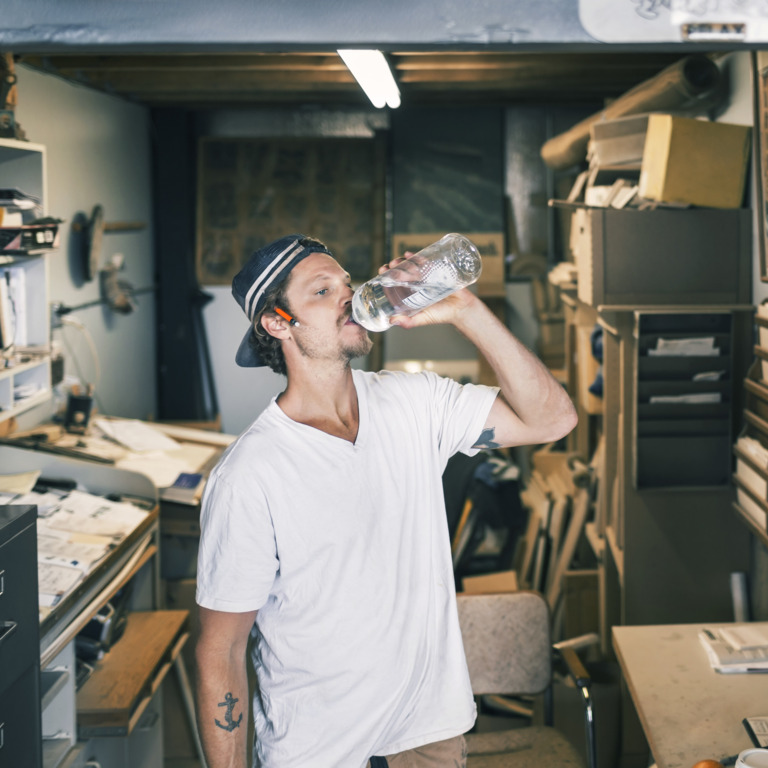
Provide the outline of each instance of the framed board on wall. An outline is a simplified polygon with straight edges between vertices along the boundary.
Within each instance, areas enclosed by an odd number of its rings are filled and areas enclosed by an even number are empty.
[[[367,280],[384,261],[384,151],[379,139],[312,138],[202,138],[198,150],[196,272],[199,285],[228,285],[254,250],[286,234],[299,233],[314,237],[325,243],[356,282]]]

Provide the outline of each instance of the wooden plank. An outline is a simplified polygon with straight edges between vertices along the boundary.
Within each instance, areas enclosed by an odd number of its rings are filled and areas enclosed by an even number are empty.
[[[280,54],[249,53],[245,54],[185,54],[122,56],[53,55],[44,58],[33,55],[22,55],[21,60],[29,65],[61,71],[79,71],[86,74],[92,71],[102,72],[123,71],[183,71],[204,70],[208,71],[297,70],[313,72],[319,69],[347,71],[346,66],[337,54],[296,53]]]
[[[131,613],[122,637],[96,665],[96,669],[77,694],[77,719],[81,738],[99,735],[128,735],[186,639],[184,629],[188,616],[187,610],[163,610]]]
[[[169,70],[147,71],[122,70],[114,72],[95,71],[80,79],[96,87],[110,87],[117,91],[172,92],[182,89],[202,91],[215,91],[221,89],[232,92],[265,87],[272,90],[285,87],[300,87],[304,89],[319,86],[332,85],[359,86],[348,69],[340,70],[317,70],[309,74],[303,71],[281,70],[263,70],[234,71],[224,75],[216,71],[204,70],[197,72]],[[74,79],[76,72],[63,69],[60,75]]]

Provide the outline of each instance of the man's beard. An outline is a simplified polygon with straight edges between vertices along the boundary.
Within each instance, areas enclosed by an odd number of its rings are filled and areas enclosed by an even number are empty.
[[[350,342],[338,349],[338,360],[346,366],[354,359],[366,356],[372,349],[373,343],[368,334],[366,332],[353,342]],[[297,335],[294,340],[298,350],[304,357],[317,358],[322,356],[317,347],[310,338],[303,339]],[[347,318],[345,317],[340,325],[344,324]]]
[[[366,356],[372,350],[373,343],[368,334],[367,333],[353,344],[351,344],[341,351],[346,352],[346,358],[348,362],[357,358]]]

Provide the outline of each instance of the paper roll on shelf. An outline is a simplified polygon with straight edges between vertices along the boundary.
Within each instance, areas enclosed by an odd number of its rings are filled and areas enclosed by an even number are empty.
[[[541,150],[541,157],[549,168],[560,170],[572,167],[585,161],[591,125],[597,122],[645,112],[661,112],[670,111],[693,116],[703,114],[722,98],[722,80],[720,70],[716,63],[705,55],[692,55],[677,62],[619,97],[603,110],[585,119],[567,131],[545,142]]]

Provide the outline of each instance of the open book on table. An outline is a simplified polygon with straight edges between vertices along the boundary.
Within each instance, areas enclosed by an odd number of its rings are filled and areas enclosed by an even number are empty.
[[[707,627],[699,631],[699,638],[707,654],[710,664],[714,670],[723,673],[731,673],[768,672],[768,622],[753,622],[755,623]]]

